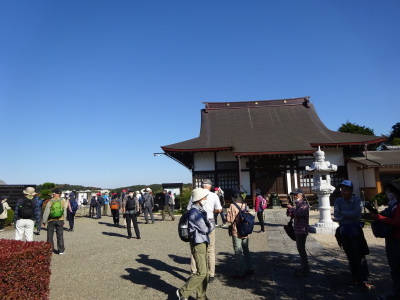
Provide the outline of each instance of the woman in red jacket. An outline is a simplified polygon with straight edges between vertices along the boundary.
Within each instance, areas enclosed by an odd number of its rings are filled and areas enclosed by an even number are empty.
[[[259,232],[264,233],[265,231],[264,222],[264,218],[263,213],[265,208],[266,210],[267,206],[267,202],[265,198],[263,197],[260,189],[256,189],[256,196],[254,208],[256,213],[261,227],[261,231]]]
[[[400,181],[393,181],[388,184],[385,191],[388,198],[389,199],[388,208],[387,208],[379,214],[371,214],[373,218],[374,218],[382,222],[390,224],[394,226],[394,232],[392,236],[385,238],[386,253],[389,266],[391,270],[390,274],[392,279],[393,284],[392,289],[392,293],[387,295],[383,295],[377,298],[380,299],[400,299],[400,204],[399,206],[400,198]]]

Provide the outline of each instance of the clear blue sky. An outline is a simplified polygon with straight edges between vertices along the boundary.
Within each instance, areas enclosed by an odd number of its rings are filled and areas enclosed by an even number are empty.
[[[110,188],[130,185],[169,182],[191,182],[191,172],[165,156],[154,157],[152,153],[161,152],[161,146],[197,137],[200,129],[200,110],[204,107],[203,102],[266,100],[310,96],[320,117],[329,129],[336,130],[347,121],[373,129],[376,135],[389,134],[392,126],[399,122],[400,34],[400,1],[341,0],[289,1],[250,1],[220,0],[198,1],[70,0],[26,1],[2,0],[0,4],[0,108],[2,128],[0,178],[9,184],[38,184],[49,182],[89,185]]]

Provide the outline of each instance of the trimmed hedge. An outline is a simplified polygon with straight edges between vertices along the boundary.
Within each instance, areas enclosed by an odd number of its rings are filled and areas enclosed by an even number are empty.
[[[13,223],[14,219],[13,221],[14,217],[14,211],[12,210],[8,210],[7,213],[7,217],[5,222],[5,226],[9,226]]]
[[[44,242],[30,242],[2,239],[0,241],[0,291],[1,299],[49,299],[49,289],[51,271],[50,267],[52,251],[52,247],[50,243]]]

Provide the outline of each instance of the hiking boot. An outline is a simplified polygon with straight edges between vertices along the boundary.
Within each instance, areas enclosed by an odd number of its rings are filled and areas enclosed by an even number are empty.
[[[181,290],[177,289],[176,294],[177,295],[179,300],[187,300],[187,299],[180,295],[180,291]]]

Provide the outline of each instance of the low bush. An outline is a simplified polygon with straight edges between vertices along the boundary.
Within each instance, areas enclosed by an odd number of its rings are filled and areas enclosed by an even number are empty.
[[[52,251],[52,247],[50,243],[44,242],[30,242],[2,239],[0,243],[0,291],[1,299],[49,299],[50,270],[50,266]]]
[[[12,210],[8,210],[7,213],[7,217],[5,222],[5,226],[10,226],[13,222],[14,215],[14,211]]]

